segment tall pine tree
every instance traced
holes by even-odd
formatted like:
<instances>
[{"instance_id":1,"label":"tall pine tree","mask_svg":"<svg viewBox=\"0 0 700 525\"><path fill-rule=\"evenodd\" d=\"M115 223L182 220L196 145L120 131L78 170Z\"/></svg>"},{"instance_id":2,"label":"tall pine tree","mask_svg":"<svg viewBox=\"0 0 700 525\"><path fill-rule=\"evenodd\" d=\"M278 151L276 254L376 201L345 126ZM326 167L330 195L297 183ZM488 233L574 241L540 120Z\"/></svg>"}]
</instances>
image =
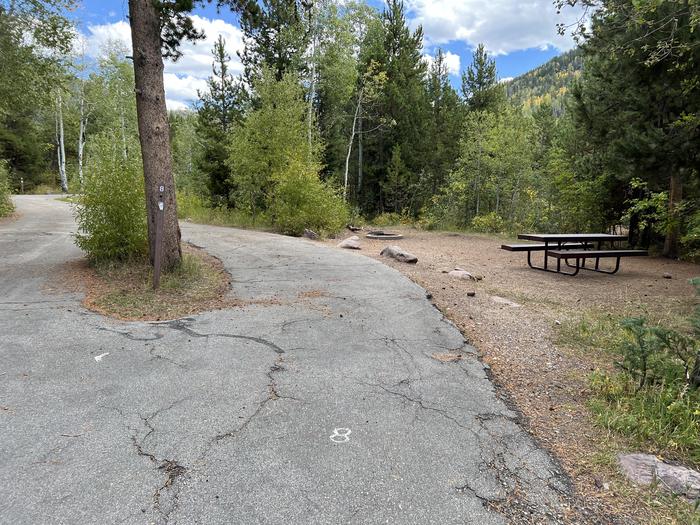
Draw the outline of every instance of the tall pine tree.
<instances>
[{"instance_id":1,"label":"tall pine tree","mask_svg":"<svg viewBox=\"0 0 700 525\"><path fill-rule=\"evenodd\" d=\"M574 116L581 135L586 138L591 154L620 186L633 177L640 178L654 191L666 190L668 194L668 213L665 222L664 255L674 257L678 256L682 217L680 213L684 187L698 195L697 175L700 158L700 128L697 115L700 108L700 48L697 44L697 28L686 3L666 1L655 3L652 9L644 3L634 4L620 0L605 1L604 7L594 15L590 33L583 47L586 59L582 81L574 92Z\"/></svg>"},{"instance_id":2,"label":"tall pine tree","mask_svg":"<svg viewBox=\"0 0 700 525\"><path fill-rule=\"evenodd\" d=\"M226 203L231 193L230 172L227 162L228 157L227 138L231 130L241 120L243 101L243 90L238 80L233 77L229 70L230 57L226 52L224 40L220 35L212 51L213 57L212 74L207 81L207 92L198 92L199 102L197 110L197 134L202 144L202 151L197 163L199 170L209 175L208 186L210 194L215 201Z\"/></svg>"},{"instance_id":3,"label":"tall pine tree","mask_svg":"<svg viewBox=\"0 0 700 525\"><path fill-rule=\"evenodd\" d=\"M470 111L493 111L499 108L505 101L505 90L499 85L495 61L488 57L484 44L479 44L473 54L472 64L462 74L462 94Z\"/></svg>"},{"instance_id":4,"label":"tall pine tree","mask_svg":"<svg viewBox=\"0 0 700 525\"><path fill-rule=\"evenodd\" d=\"M441 186L445 183L448 173L453 169L458 153L463 113L459 96L450 83L448 70L444 52L439 48L430 67L427 82L427 92L431 113L430 130L428 136L432 138L432 143L429 152L429 160L426 176L421 182L424 201L437 193Z\"/></svg>"}]
</instances>

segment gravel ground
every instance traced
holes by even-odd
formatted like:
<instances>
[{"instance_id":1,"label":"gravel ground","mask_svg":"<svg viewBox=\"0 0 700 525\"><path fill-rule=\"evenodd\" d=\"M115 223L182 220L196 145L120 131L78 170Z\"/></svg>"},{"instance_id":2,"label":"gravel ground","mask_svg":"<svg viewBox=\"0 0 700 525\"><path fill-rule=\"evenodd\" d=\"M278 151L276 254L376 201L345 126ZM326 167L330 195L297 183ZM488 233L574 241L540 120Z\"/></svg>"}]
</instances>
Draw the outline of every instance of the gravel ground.
<instances>
[{"instance_id":1,"label":"gravel ground","mask_svg":"<svg viewBox=\"0 0 700 525\"><path fill-rule=\"evenodd\" d=\"M518 408L528 431L557 457L573 481L579 501L577 506L603 522L649 522L656 518L664 522L668 515L648 504L649 498L623 481L612 465L600 459L616 448L625 448L624 441L595 426L586 405L589 394L587 377L594 368L611 366L604 356L588 355L557 343L557 331L561 325L594 311L629 315L642 309L670 314L690 311L695 293L686 280L700 274L700 266L658 258L630 258L622 261L619 273L611 276L584 271L575 277L535 271L527 266L525 253L508 252L500 249L503 240L484 236L399 229L405 238L398 241L380 241L367 239L361 234L362 253L397 269L425 288L432 296L433 302L455 323L478 350L483 361L489 365L503 396ZM418 265L408 265L379 255L381 249L392 243L418 256ZM459 267L484 278L477 282L455 278L443 272ZM337 239L322 242L336 245ZM671 279L662 276L670 272Z\"/></svg>"}]
</instances>

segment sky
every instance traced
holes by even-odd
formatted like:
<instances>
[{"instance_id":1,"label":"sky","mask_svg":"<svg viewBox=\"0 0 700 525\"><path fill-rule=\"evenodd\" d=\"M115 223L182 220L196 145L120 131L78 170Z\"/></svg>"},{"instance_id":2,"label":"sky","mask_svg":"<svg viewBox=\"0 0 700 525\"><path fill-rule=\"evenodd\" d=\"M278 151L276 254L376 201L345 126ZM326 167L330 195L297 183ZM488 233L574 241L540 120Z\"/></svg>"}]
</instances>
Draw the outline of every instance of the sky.
<instances>
[{"instance_id":1,"label":"sky","mask_svg":"<svg viewBox=\"0 0 700 525\"><path fill-rule=\"evenodd\" d=\"M409 25L413 28L422 25L424 33L424 52L428 61L440 47L446 52L448 66L453 84L458 87L461 72L470 64L473 51L478 43L484 43L488 51L495 59L500 79L505 80L529 71L574 46L572 37L557 35L557 23L569 24L575 21L578 13L570 10L558 15L551 0L405 0ZM176 62L166 62L164 76L167 104L173 110L187 108L197 97L197 90L206 89L206 79L211 73L211 51L214 42L220 34L224 37L232 62L230 66L234 74L243 70L235 52L242 47L242 35L235 15L227 10L219 13L212 5L195 9L192 18L195 26L205 32L205 39L194 43L186 42L182 44L183 56ZM76 23L86 43L86 54L97 57L106 42L118 40L130 49L130 32L127 18L128 0L82 0L70 16ZM366 0L376 7L382 8L381 0Z\"/></svg>"}]
</instances>

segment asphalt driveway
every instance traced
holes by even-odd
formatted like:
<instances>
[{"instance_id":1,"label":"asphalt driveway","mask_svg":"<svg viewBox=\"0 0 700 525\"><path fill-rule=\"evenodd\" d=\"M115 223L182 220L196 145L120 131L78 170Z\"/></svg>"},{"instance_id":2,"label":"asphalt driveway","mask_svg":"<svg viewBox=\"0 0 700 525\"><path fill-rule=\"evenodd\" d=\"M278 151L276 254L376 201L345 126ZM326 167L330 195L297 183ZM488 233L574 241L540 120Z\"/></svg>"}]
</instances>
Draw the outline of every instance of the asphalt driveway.
<instances>
[{"instance_id":1,"label":"asphalt driveway","mask_svg":"<svg viewBox=\"0 0 700 525\"><path fill-rule=\"evenodd\" d=\"M568 485L558 467L518 424L516 415L498 397L485 369L457 329L427 301L425 291L392 269L359 254L327 248L298 239L228 228L183 224L183 237L222 259L233 278L232 293L242 306L162 323L119 322L82 309L79 295L53 290L61 265L81 256L70 237L75 228L68 205L47 196L17 197L20 218L0 223L0 523L402 523L488 523L556 521L564 511ZM432 356L459 352L464 359L444 363Z\"/></svg>"}]
</instances>

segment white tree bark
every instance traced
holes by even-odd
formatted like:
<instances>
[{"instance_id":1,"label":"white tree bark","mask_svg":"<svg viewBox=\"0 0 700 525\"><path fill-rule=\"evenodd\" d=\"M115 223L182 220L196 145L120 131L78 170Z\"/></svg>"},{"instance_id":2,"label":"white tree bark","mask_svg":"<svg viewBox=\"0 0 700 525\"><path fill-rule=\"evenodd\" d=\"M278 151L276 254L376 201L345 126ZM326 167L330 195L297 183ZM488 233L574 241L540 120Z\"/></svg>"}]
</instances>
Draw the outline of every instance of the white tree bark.
<instances>
[{"instance_id":1,"label":"white tree bark","mask_svg":"<svg viewBox=\"0 0 700 525\"><path fill-rule=\"evenodd\" d=\"M58 167L61 185L61 189L64 193L68 193L68 186L66 170L65 153L64 130L62 107L62 100L60 92L58 92L56 100L56 130L57 152Z\"/></svg>"},{"instance_id":2,"label":"white tree bark","mask_svg":"<svg viewBox=\"0 0 700 525\"><path fill-rule=\"evenodd\" d=\"M358 124L358 176L356 192L356 197L359 193L361 191L363 179L363 133L362 124L363 126L362 111L361 104L358 104L359 109Z\"/></svg>"},{"instance_id":3,"label":"white tree bark","mask_svg":"<svg viewBox=\"0 0 700 525\"><path fill-rule=\"evenodd\" d=\"M316 54L318 29L317 18L315 14L316 1L310 6L310 21L311 41L310 64L309 73L310 71L310 80L307 122L307 128L309 151L311 151L313 138L314 110L313 106L316 94Z\"/></svg>"},{"instance_id":4,"label":"white tree bark","mask_svg":"<svg viewBox=\"0 0 700 525\"><path fill-rule=\"evenodd\" d=\"M79 129L77 157L78 167L78 178L81 189L83 186L83 161L85 141L85 136L87 124L87 115L85 111L85 101L84 92L81 88L80 101L80 114Z\"/></svg>"},{"instance_id":5,"label":"white tree bark","mask_svg":"<svg viewBox=\"0 0 700 525\"><path fill-rule=\"evenodd\" d=\"M343 197L346 202L347 200L348 183L349 165L350 158L352 151L352 146L354 141L354 137L356 133L356 127L362 99L362 87L358 94L358 99L356 108L353 119L351 132L345 164L344 177L344 186Z\"/></svg>"}]
</instances>

